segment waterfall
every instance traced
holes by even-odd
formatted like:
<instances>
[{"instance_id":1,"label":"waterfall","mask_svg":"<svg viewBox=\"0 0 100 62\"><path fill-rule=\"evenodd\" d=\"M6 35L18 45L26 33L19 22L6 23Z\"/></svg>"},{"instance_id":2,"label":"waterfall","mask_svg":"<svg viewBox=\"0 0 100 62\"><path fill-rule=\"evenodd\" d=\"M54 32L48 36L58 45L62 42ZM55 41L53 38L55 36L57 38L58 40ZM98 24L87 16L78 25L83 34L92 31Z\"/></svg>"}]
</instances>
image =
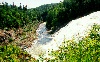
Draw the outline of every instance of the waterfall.
<instances>
[{"instance_id":1,"label":"waterfall","mask_svg":"<svg viewBox=\"0 0 100 62\"><path fill-rule=\"evenodd\" d=\"M32 57L39 58L39 55L44 54L44 57L52 57L48 55L49 52L53 50L57 50L60 45L61 45L64 40L71 40L73 37L76 41L77 43L79 39L80 40L84 37L88 35L89 31L93 25L95 22L95 24L99 24L100 26L100 11L96 11L98 12L94 12L86 16L79 18L75 20L73 20L70 22L64 27L60 29L60 30L53 34L52 35L48 34L47 30L46 29L46 22L40 24L39 28L36 30L38 36L36 40L35 39L31 47L29 48L24 49L30 54L31 54Z\"/></svg>"}]
</instances>

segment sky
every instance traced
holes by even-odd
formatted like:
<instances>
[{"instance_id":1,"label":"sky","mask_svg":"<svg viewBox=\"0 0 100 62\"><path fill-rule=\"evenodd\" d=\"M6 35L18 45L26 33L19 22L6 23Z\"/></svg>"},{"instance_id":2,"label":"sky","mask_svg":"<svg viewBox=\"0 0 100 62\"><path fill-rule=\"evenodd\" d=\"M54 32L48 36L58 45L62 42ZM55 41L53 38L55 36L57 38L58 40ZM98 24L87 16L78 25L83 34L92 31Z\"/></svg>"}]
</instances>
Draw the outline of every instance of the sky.
<instances>
[{"instance_id":1,"label":"sky","mask_svg":"<svg viewBox=\"0 0 100 62\"><path fill-rule=\"evenodd\" d=\"M30 8L35 8L42 5L46 4L55 3L59 3L60 1L64 1L62 0L0 0L0 3L5 2L7 2L9 4L13 4L14 1L15 5L19 6L21 2L22 6L24 5L27 5L29 9Z\"/></svg>"}]
</instances>

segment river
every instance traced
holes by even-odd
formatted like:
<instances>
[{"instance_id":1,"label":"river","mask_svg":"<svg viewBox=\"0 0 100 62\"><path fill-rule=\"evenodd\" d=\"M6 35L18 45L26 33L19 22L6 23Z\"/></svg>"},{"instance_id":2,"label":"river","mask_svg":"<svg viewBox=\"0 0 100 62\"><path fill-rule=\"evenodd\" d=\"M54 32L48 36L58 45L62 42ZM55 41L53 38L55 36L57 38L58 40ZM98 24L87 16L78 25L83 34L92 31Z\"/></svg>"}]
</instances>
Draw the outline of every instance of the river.
<instances>
[{"instance_id":1,"label":"river","mask_svg":"<svg viewBox=\"0 0 100 62\"><path fill-rule=\"evenodd\" d=\"M38 36L36 40L33 41L35 42L33 42L31 47L29 48L24 49L30 54L31 54L32 57L39 58L39 54L40 55L44 54L44 57L50 58L54 58L48 55L48 53L49 53L53 50L57 50L58 48L62 43L64 41L73 39L77 42L83 38L88 35L89 31L93 25L95 22L95 24L99 24L100 26L100 11L96 12L95 12L83 17L79 18L75 20L73 20L70 22L64 27L60 29L60 30L53 34L52 35L48 34L47 30L46 29L46 23L45 22L40 24L38 30L37 28L36 32Z\"/></svg>"}]
</instances>

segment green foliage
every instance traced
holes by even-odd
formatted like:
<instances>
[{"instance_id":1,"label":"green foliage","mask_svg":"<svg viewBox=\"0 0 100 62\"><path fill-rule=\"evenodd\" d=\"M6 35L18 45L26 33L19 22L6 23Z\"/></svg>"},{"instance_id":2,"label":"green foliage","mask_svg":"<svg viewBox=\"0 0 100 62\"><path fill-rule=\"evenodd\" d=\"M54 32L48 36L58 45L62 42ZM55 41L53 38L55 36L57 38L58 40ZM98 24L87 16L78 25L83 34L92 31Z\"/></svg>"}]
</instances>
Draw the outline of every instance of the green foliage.
<instances>
[{"instance_id":1,"label":"green foliage","mask_svg":"<svg viewBox=\"0 0 100 62\"><path fill-rule=\"evenodd\" d=\"M0 9L0 28L4 29L4 28L8 27L6 28L15 28L22 27L28 23L29 23L31 19L29 19L29 16L27 11L27 7L23 7L23 9L21 8L16 7L18 6L12 5L7 5L6 3L2 5L0 5L1 6Z\"/></svg>"},{"instance_id":2,"label":"green foliage","mask_svg":"<svg viewBox=\"0 0 100 62\"><path fill-rule=\"evenodd\" d=\"M46 21L46 18L49 10L53 9L56 4L57 6L57 3L53 3L51 4L41 5L41 6L34 8L28 9L28 11L30 15L28 16L33 16L34 14L35 18L33 18L33 20L37 20L42 21L40 20L45 21Z\"/></svg>"},{"instance_id":3,"label":"green foliage","mask_svg":"<svg viewBox=\"0 0 100 62\"><path fill-rule=\"evenodd\" d=\"M32 58L31 57L30 55L23 51L18 47L15 45L8 45L6 46L0 46L0 62L31 62L29 61L33 62L32 61L36 62L36 60Z\"/></svg>"},{"instance_id":4,"label":"green foliage","mask_svg":"<svg viewBox=\"0 0 100 62\"><path fill-rule=\"evenodd\" d=\"M52 51L51 55L55 57L55 59L48 60L48 62L99 62L100 60L100 25L93 25L93 27L91 31L90 29L90 34L81 40L79 40L79 43L76 43L74 40L64 41L61 47L58 48L60 49L56 51Z\"/></svg>"},{"instance_id":5,"label":"green foliage","mask_svg":"<svg viewBox=\"0 0 100 62\"><path fill-rule=\"evenodd\" d=\"M87 14L91 12L100 10L100 0L94 0L96 1L92 0L63 0L65 1L58 3L60 4L55 5L53 9L52 7L52 9L48 11L46 19L47 24L46 25L46 26L49 30L52 29L52 31L56 31L55 30L60 28L58 27L61 27L69 22L74 19L82 16ZM56 12L56 16L55 14Z\"/></svg>"},{"instance_id":6,"label":"green foliage","mask_svg":"<svg viewBox=\"0 0 100 62\"><path fill-rule=\"evenodd\" d=\"M8 39L10 43L11 41L12 43L13 39L11 37Z\"/></svg>"},{"instance_id":7,"label":"green foliage","mask_svg":"<svg viewBox=\"0 0 100 62\"><path fill-rule=\"evenodd\" d=\"M9 28L16 28L24 26L27 24L29 24L33 23L32 21L36 20L40 21L42 20L47 22L46 26L47 28L55 31L57 29L63 25L76 18L84 15L90 12L100 10L100 0L64 0L64 1L57 4L53 4L43 5L39 7L32 9L27 9L25 6L22 10L22 7L20 3L20 7L18 7L14 5L8 5L8 3L6 3L2 5L0 5L0 28L4 29ZM94 25L93 28L90 33L88 37L81 39L83 40L79 40L79 43L77 43L73 40L65 41L63 45L56 51L52 51L51 55L55 56L57 58L53 59L47 61L50 62L99 62L100 60L100 26L98 25ZM24 62L38 62L37 60L33 59L25 52L24 52L18 47L14 45L8 45L6 46L0 46L0 62ZM31 26L32 27L31 25L27 27L29 28L25 28L25 32L30 31L32 30ZM10 43L12 41L14 40L11 38L9 38ZM45 60L43 59L41 58L41 60Z\"/></svg>"}]
</instances>

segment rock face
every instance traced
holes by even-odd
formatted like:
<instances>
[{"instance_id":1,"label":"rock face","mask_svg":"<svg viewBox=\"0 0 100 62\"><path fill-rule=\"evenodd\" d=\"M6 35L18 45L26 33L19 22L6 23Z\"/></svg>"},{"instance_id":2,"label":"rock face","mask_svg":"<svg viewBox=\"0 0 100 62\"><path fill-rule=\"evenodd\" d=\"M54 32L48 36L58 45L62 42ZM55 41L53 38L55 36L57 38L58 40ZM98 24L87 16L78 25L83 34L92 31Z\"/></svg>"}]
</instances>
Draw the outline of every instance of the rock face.
<instances>
[{"instance_id":1,"label":"rock face","mask_svg":"<svg viewBox=\"0 0 100 62\"><path fill-rule=\"evenodd\" d=\"M47 33L45 25L47 23L44 23L40 24L39 28L37 29L38 39L36 39L30 48L25 49L28 53L32 55L32 57L38 58L38 55L43 54L44 54L44 57L51 57L49 56L48 55L49 52L47 51L56 50L57 50L60 45L61 45L64 40L71 40L73 37L76 41L77 43L79 39L80 41L83 37L87 36L89 31L93 25L94 24L99 24L100 26L100 11L98 11L93 13L92 13L88 15L75 20L73 20L66 25L66 26L62 28L57 32L52 35L50 35Z\"/></svg>"}]
</instances>

